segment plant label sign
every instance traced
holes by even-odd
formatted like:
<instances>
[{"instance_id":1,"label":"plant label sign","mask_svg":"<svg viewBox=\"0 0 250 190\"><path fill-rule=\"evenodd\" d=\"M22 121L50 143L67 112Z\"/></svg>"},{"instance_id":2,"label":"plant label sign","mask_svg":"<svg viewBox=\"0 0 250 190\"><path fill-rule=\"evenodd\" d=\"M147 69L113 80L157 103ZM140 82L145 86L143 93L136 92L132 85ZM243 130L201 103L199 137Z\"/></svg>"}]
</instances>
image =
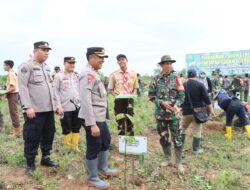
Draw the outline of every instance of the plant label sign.
<instances>
[{"instance_id":1,"label":"plant label sign","mask_svg":"<svg viewBox=\"0 0 250 190\"><path fill-rule=\"evenodd\" d=\"M119 136L119 153L125 153L125 144L126 146L126 152L127 154L138 155L142 154L147 153L147 137L137 136Z\"/></svg>"}]
</instances>

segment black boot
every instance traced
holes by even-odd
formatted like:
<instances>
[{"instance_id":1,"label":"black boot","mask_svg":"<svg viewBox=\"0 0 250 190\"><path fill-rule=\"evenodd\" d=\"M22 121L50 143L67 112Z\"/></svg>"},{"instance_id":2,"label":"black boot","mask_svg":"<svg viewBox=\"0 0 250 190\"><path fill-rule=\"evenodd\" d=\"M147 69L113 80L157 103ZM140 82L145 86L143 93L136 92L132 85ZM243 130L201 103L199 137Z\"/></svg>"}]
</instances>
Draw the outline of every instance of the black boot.
<instances>
[{"instance_id":1,"label":"black boot","mask_svg":"<svg viewBox=\"0 0 250 190\"><path fill-rule=\"evenodd\" d=\"M52 160L51 160L49 156L44 156L46 157L42 157L41 161L41 165L43 166L50 167L56 167L60 166L57 164Z\"/></svg>"},{"instance_id":2,"label":"black boot","mask_svg":"<svg viewBox=\"0 0 250 190\"><path fill-rule=\"evenodd\" d=\"M193 145L192 143L193 148L193 152L194 154L198 154L203 153L204 150L200 148L200 144L201 138L193 137Z\"/></svg>"},{"instance_id":3,"label":"black boot","mask_svg":"<svg viewBox=\"0 0 250 190\"><path fill-rule=\"evenodd\" d=\"M28 158L30 159L26 159L27 164L26 169L26 174L30 176L33 176L34 172L36 168L35 167L35 159L33 158Z\"/></svg>"},{"instance_id":4,"label":"black boot","mask_svg":"<svg viewBox=\"0 0 250 190\"><path fill-rule=\"evenodd\" d=\"M171 163L171 155L172 157L171 150L171 143L168 143L164 144L160 144L162 145L163 153L164 151L165 160L162 164L161 162L161 166L165 167L170 165Z\"/></svg>"},{"instance_id":5,"label":"black boot","mask_svg":"<svg viewBox=\"0 0 250 190\"><path fill-rule=\"evenodd\" d=\"M176 161L176 166L179 172L183 173L185 171L183 166L182 163L182 148L184 147L175 147L175 151Z\"/></svg>"}]
</instances>

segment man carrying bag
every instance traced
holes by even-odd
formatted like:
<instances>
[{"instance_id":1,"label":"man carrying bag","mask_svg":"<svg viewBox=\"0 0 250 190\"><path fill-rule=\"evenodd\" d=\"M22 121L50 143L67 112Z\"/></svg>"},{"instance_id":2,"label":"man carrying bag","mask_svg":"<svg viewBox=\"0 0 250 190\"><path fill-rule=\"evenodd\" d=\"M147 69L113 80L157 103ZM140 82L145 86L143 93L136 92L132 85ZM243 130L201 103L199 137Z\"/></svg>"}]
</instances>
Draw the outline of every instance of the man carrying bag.
<instances>
[{"instance_id":1,"label":"man carrying bag","mask_svg":"<svg viewBox=\"0 0 250 190\"><path fill-rule=\"evenodd\" d=\"M193 130L193 153L202 153L203 151L200 147L201 136L202 128L202 123L206 122L210 117L210 115L215 116L212 106L208 93L204 85L198 81L196 79L197 74L195 70L194 69L190 69L189 71L188 69L188 81L184 84L185 92L185 100L182 107L183 111L183 116L181 121L181 125L183 130L183 139L185 139L186 131L190 124L192 124Z\"/></svg>"}]
</instances>

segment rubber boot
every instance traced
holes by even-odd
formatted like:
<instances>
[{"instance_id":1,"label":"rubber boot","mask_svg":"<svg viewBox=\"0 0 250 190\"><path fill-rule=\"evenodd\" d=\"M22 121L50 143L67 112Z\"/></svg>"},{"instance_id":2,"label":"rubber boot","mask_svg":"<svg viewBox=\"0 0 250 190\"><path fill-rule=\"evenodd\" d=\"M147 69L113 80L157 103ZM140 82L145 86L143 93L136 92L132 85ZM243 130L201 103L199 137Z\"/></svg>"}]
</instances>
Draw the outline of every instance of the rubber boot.
<instances>
[{"instance_id":1,"label":"rubber boot","mask_svg":"<svg viewBox=\"0 0 250 190\"><path fill-rule=\"evenodd\" d=\"M245 127L247 134L249 141L250 139L250 125L246 125Z\"/></svg>"},{"instance_id":2,"label":"rubber boot","mask_svg":"<svg viewBox=\"0 0 250 190\"><path fill-rule=\"evenodd\" d=\"M225 137L229 139L233 138L232 137L232 127L230 126L226 126L226 130Z\"/></svg>"},{"instance_id":3,"label":"rubber boot","mask_svg":"<svg viewBox=\"0 0 250 190\"><path fill-rule=\"evenodd\" d=\"M35 159L33 158L28 158L30 159L26 159L27 166L26 167L26 174L30 176L33 176L34 173L36 168L35 165Z\"/></svg>"},{"instance_id":4,"label":"rubber boot","mask_svg":"<svg viewBox=\"0 0 250 190\"><path fill-rule=\"evenodd\" d=\"M79 142L80 134L78 133L72 133L72 146L73 150L77 151L75 152L80 152L79 147Z\"/></svg>"},{"instance_id":5,"label":"rubber boot","mask_svg":"<svg viewBox=\"0 0 250 190\"><path fill-rule=\"evenodd\" d=\"M98 170L100 175L110 176L113 177L118 176L118 170L114 169L110 169L108 166L108 158L109 152L108 150L106 151L100 151L100 153L98 155Z\"/></svg>"},{"instance_id":6,"label":"rubber boot","mask_svg":"<svg viewBox=\"0 0 250 190\"><path fill-rule=\"evenodd\" d=\"M203 153L203 149L200 148L200 144L201 138L193 137L193 145L192 143L193 148L193 152L194 154L198 154Z\"/></svg>"},{"instance_id":7,"label":"rubber boot","mask_svg":"<svg viewBox=\"0 0 250 190\"><path fill-rule=\"evenodd\" d=\"M65 135L64 136L64 148L72 148L72 133L70 133Z\"/></svg>"},{"instance_id":8,"label":"rubber boot","mask_svg":"<svg viewBox=\"0 0 250 190\"><path fill-rule=\"evenodd\" d=\"M165 167L170 165L171 163L171 155L172 157L171 150L171 143L167 143L163 145L162 146L163 150L166 161L162 163L161 162L161 166Z\"/></svg>"},{"instance_id":9,"label":"rubber boot","mask_svg":"<svg viewBox=\"0 0 250 190\"><path fill-rule=\"evenodd\" d=\"M109 188L110 184L107 182L100 179L98 175L98 160L97 158L93 160L90 160L86 159L86 164L88 179L88 183L93 186L99 189L105 189Z\"/></svg>"},{"instance_id":10,"label":"rubber boot","mask_svg":"<svg viewBox=\"0 0 250 190\"><path fill-rule=\"evenodd\" d=\"M185 173L183 172L185 171L183 166L182 163L182 153L183 147L175 147L175 151L176 161L176 166L179 172L180 171L181 173Z\"/></svg>"}]
</instances>

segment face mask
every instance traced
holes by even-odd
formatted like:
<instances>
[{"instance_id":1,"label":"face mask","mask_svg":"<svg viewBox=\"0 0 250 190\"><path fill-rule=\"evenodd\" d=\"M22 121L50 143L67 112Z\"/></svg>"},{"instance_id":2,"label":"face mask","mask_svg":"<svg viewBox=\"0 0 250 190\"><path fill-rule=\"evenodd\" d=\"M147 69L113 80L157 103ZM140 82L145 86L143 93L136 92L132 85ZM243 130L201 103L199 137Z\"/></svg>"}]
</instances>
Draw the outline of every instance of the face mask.
<instances>
[{"instance_id":1,"label":"face mask","mask_svg":"<svg viewBox=\"0 0 250 190\"><path fill-rule=\"evenodd\" d=\"M201 79L202 78L203 78L207 77L203 74L200 74Z\"/></svg>"}]
</instances>

